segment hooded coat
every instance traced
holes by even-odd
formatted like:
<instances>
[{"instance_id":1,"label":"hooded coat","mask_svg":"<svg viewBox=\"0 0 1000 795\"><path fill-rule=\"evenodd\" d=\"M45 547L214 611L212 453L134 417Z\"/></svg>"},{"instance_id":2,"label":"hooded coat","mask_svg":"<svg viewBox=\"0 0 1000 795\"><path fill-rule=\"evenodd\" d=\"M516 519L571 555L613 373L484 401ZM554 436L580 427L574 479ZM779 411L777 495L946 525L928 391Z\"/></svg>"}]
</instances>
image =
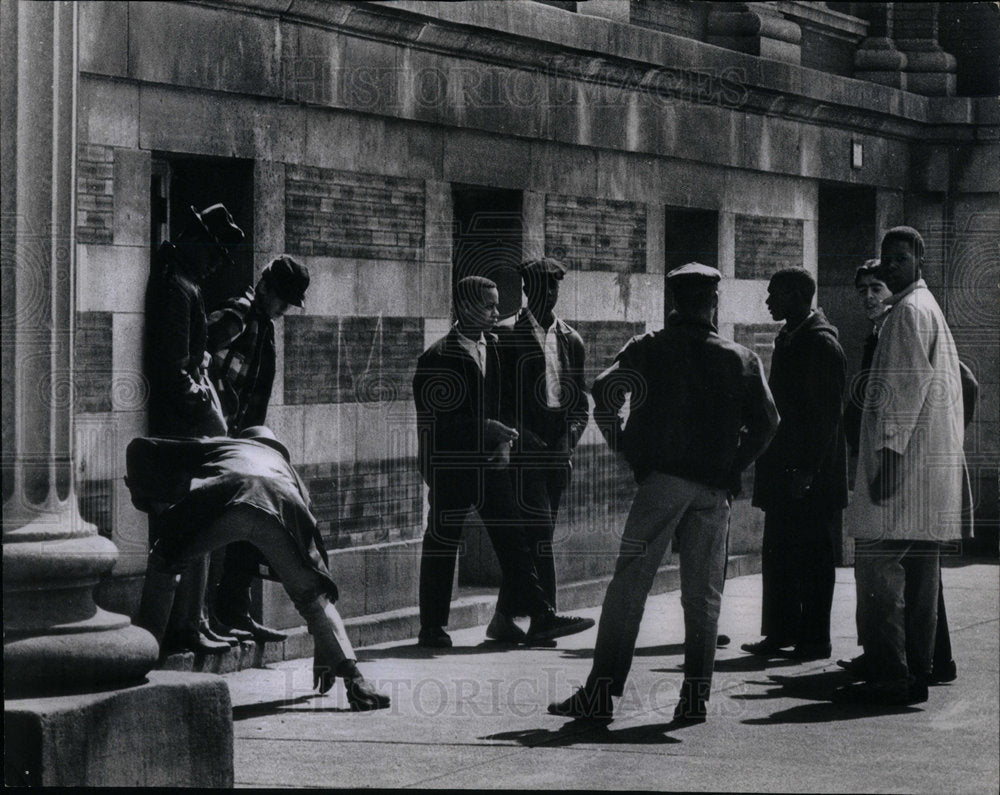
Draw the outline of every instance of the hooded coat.
<instances>
[{"instance_id":1,"label":"hooded coat","mask_svg":"<svg viewBox=\"0 0 1000 795\"><path fill-rule=\"evenodd\" d=\"M776 337L768 382L781 418L776 434L756 464L753 504L767 511L789 507L796 475L810 479L810 484L798 507L812 514L840 510L848 504L847 455L842 419L847 366L836 328L827 321L821 309L817 308L793 330L785 326Z\"/></svg>"}]
</instances>

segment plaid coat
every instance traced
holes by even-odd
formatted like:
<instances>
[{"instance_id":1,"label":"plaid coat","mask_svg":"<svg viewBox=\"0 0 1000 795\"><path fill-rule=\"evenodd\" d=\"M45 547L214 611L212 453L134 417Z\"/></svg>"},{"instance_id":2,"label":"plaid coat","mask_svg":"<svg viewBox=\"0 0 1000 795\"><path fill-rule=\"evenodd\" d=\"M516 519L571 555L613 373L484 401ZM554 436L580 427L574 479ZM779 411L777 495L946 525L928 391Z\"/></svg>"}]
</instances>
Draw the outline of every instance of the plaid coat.
<instances>
[{"instance_id":1,"label":"plaid coat","mask_svg":"<svg viewBox=\"0 0 1000 795\"><path fill-rule=\"evenodd\" d=\"M255 305L255 292L251 286L243 296L231 299L220 309L212 313L208 319L208 349L212 356L210 374L219 394L230 433L234 434L250 426L264 425L274 379L276 357L273 321Z\"/></svg>"}]
</instances>

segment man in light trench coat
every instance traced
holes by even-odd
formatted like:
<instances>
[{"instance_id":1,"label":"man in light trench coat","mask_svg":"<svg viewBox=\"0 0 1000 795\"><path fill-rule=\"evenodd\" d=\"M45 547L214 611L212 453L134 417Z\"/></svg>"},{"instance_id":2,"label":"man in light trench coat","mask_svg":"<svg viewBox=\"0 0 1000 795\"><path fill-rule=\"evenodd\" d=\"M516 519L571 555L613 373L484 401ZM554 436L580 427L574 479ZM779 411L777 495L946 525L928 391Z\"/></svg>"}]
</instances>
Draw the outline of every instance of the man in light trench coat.
<instances>
[{"instance_id":1,"label":"man in light trench coat","mask_svg":"<svg viewBox=\"0 0 1000 795\"><path fill-rule=\"evenodd\" d=\"M934 646L940 545L961 538L963 497L964 437L962 393L957 349L942 312L920 275L925 245L918 231L909 227L895 227L883 235L879 276L893 292L873 358L861 423L857 482L848 516L852 534L856 539L856 577L859 631L872 680L838 689L834 694L835 701L902 705L926 701Z\"/></svg>"}]
</instances>

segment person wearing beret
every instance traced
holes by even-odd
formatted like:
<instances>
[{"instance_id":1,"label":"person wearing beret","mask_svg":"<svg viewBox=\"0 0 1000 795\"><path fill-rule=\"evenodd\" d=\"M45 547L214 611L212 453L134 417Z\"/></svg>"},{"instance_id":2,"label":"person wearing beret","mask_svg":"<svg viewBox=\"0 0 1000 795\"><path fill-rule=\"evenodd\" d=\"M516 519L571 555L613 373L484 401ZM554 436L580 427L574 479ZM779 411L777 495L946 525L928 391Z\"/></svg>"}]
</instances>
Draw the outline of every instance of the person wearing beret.
<instances>
[{"instance_id":1,"label":"person wearing beret","mask_svg":"<svg viewBox=\"0 0 1000 795\"><path fill-rule=\"evenodd\" d=\"M148 421L150 434L162 437L212 437L226 434L226 424L218 395L208 375L207 320L200 284L222 263L231 262L227 249L240 243L245 236L223 204L214 204L200 211L190 206L187 223L176 240L163 242L156 252L146 294L144 367L149 383ZM182 578L175 602L175 611L166 639L167 648L214 654L225 652L235 640L219 637L210 630L204 610L204 597L208 574L208 563L206 559L195 562ZM150 543L155 542L158 535L158 521L156 515L150 515Z\"/></svg>"},{"instance_id":2,"label":"person wearing beret","mask_svg":"<svg viewBox=\"0 0 1000 795\"><path fill-rule=\"evenodd\" d=\"M274 321L283 316L290 306L302 307L310 279L308 269L288 255L281 255L266 265L255 287L248 287L243 295L232 298L208 317L208 349L212 356L209 373L218 391L230 434L235 435L246 428L265 424L275 374L276 362ZM224 563L214 559L209 578L210 584L218 581L210 611L210 626L221 635L247 633L257 642L280 642L286 639L285 634L259 623L250 616L250 586L260 570L260 556L250 544L236 543L226 547Z\"/></svg>"},{"instance_id":3,"label":"person wearing beret","mask_svg":"<svg viewBox=\"0 0 1000 795\"><path fill-rule=\"evenodd\" d=\"M547 257L524 262L520 269L524 294L527 300L501 350L506 373L504 401L512 408L514 426L519 435L513 446L509 469L527 540L539 579L550 604L556 607L556 576L553 549L556 516L562 494L569 482L572 453L589 420L588 392L584 377L585 349L580 335L554 313L566 267L557 260ZM522 641L525 632L498 609L487 630L487 637L503 641Z\"/></svg>"},{"instance_id":4,"label":"person wearing beret","mask_svg":"<svg viewBox=\"0 0 1000 795\"><path fill-rule=\"evenodd\" d=\"M187 565L232 542L247 542L260 550L298 610L315 642L313 682L322 694L330 690L338 677L344 680L348 703L354 712L387 708L391 701L363 677L336 605L338 590L328 568L328 560L304 484L290 463L288 451L266 426L253 426L240 431L238 438L220 437L189 439L140 437L131 441L126 451L126 483L135 507L158 517L161 532L149 555L141 603L136 621L162 644L176 590L178 575Z\"/></svg>"},{"instance_id":5,"label":"person wearing beret","mask_svg":"<svg viewBox=\"0 0 1000 795\"><path fill-rule=\"evenodd\" d=\"M762 552L762 640L742 645L743 650L759 656L784 655L787 646L791 657L802 661L828 658L831 654L830 620L835 584L836 554L842 510L848 502L846 445L842 421L847 363L835 328L827 320L820 308L810 308L817 288L814 277L803 268L785 268L771 276L766 304L774 320L785 322L775 340L768 382L783 420L767 451L757 460L752 503L765 512Z\"/></svg>"},{"instance_id":6,"label":"person wearing beret","mask_svg":"<svg viewBox=\"0 0 1000 795\"><path fill-rule=\"evenodd\" d=\"M671 543L679 553L682 603L685 630L684 675L674 715L675 724L702 722L707 718L726 565L731 498L740 492L740 474L765 449L780 420L757 354L718 335L714 319L718 304L719 270L697 263L687 263L666 275L676 303L664 329L632 339L593 384L594 418L612 449L623 453L639 485L625 524L618 559L602 607L592 668L585 684L567 699L548 705L551 715L607 720L613 716L613 696L622 696L631 665L646 599L662 559ZM629 415L623 429L619 415L629 395Z\"/></svg>"}]
</instances>

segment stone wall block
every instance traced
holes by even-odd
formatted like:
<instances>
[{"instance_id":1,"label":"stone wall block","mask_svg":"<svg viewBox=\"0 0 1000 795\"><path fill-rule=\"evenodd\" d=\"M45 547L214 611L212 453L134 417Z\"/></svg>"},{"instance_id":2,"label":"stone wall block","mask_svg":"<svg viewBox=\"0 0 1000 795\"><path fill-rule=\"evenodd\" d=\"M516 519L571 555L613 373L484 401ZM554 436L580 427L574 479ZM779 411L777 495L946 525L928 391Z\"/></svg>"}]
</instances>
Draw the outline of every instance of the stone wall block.
<instances>
[{"instance_id":1,"label":"stone wall block","mask_svg":"<svg viewBox=\"0 0 1000 795\"><path fill-rule=\"evenodd\" d=\"M124 79L127 73L128 54L129 3L100 2L79 4L79 44L80 58L79 67L82 72L90 72Z\"/></svg>"},{"instance_id":2,"label":"stone wall block","mask_svg":"<svg viewBox=\"0 0 1000 795\"><path fill-rule=\"evenodd\" d=\"M149 246L149 200L151 159L149 152L118 148L114 155L114 168L113 189L114 193L113 222L114 242L120 245Z\"/></svg>"},{"instance_id":3,"label":"stone wall block","mask_svg":"<svg viewBox=\"0 0 1000 795\"><path fill-rule=\"evenodd\" d=\"M255 160L253 180L254 190L254 243L256 250L263 253L268 261L285 250L285 167L284 163L265 160Z\"/></svg>"}]
</instances>

